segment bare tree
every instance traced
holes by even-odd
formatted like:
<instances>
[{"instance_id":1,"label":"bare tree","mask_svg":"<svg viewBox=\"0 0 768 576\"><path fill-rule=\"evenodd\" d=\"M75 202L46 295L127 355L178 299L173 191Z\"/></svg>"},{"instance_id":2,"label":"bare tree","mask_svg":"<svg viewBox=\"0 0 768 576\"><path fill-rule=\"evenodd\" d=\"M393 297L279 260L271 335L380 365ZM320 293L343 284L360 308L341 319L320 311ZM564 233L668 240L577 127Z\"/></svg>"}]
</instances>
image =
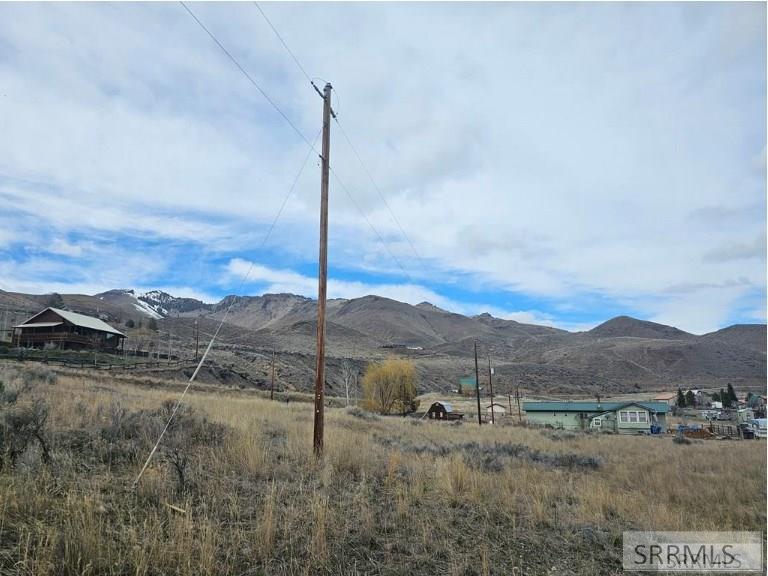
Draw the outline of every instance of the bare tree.
<instances>
[{"instance_id":1,"label":"bare tree","mask_svg":"<svg viewBox=\"0 0 768 576\"><path fill-rule=\"evenodd\" d=\"M353 363L348 359L346 358L342 360L341 367L341 373L345 388L346 400L346 405L349 406L350 392L350 386L354 387L357 382L358 373Z\"/></svg>"}]
</instances>

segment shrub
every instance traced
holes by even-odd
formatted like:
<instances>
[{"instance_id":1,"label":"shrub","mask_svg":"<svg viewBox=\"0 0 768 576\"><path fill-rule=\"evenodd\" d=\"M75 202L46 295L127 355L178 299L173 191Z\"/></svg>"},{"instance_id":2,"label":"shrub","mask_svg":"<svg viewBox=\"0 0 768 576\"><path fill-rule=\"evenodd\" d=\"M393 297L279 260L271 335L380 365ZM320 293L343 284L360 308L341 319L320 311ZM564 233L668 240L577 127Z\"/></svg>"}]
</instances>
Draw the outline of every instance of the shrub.
<instances>
[{"instance_id":1,"label":"shrub","mask_svg":"<svg viewBox=\"0 0 768 576\"><path fill-rule=\"evenodd\" d=\"M45 464L50 464L51 460L50 447L46 428L49 412L47 403L41 399L37 399L31 402L6 406L2 414L2 426L0 430L0 447L13 468L18 459L35 440L42 450L42 459Z\"/></svg>"},{"instance_id":2,"label":"shrub","mask_svg":"<svg viewBox=\"0 0 768 576\"><path fill-rule=\"evenodd\" d=\"M348 415L352 416L366 420L379 420L379 418L376 414L367 411L357 406L350 406L345 409L345 411Z\"/></svg>"},{"instance_id":3,"label":"shrub","mask_svg":"<svg viewBox=\"0 0 768 576\"><path fill-rule=\"evenodd\" d=\"M414 364L408 360L398 359L389 359L382 362L374 363L369 365L363 378L363 392L364 398L363 405L366 409L378 412L382 414L389 414L393 412L414 412L418 406L416 399L416 372Z\"/></svg>"}]
</instances>

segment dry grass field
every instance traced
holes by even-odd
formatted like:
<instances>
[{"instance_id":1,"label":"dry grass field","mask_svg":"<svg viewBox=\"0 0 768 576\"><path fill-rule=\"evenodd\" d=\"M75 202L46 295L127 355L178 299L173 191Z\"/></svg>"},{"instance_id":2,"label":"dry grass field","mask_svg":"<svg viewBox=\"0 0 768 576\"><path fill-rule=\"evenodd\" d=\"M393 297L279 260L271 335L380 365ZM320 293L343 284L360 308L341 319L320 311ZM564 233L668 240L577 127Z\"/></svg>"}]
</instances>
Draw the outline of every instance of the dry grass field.
<instances>
[{"instance_id":1,"label":"dry grass field","mask_svg":"<svg viewBox=\"0 0 768 576\"><path fill-rule=\"evenodd\" d=\"M628 529L702 530L764 530L766 519L766 450L763 441L716 441L675 444L669 438L623 437L565 433L511 426L484 427L376 417L356 409L330 408L326 415L326 452L320 461L311 452L312 407L304 402L272 402L245 391L194 388L138 488L132 485L179 391L179 383L115 380L110 375L52 371L39 367L0 363L2 467L0 471L0 575L395 574L620 574L621 532Z\"/></svg>"}]
</instances>

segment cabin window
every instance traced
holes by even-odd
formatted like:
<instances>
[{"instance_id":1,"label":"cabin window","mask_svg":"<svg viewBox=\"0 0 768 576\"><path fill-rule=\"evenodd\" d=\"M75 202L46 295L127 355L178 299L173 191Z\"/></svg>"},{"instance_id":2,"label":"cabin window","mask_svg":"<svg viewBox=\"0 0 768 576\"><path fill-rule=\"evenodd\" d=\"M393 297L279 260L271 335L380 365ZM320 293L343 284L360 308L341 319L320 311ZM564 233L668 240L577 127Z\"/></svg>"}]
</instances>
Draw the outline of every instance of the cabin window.
<instances>
[{"instance_id":1,"label":"cabin window","mask_svg":"<svg viewBox=\"0 0 768 576\"><path fill-rule=\"evenodd\" d=\"M644 422L642 423L648 422L648 414L645 412L638 412L639 420L639 422Z\"/></svg>"},{"instance_id":2,"label":"cabin window","mask_svg":"<svg viewBox=\"0 0 768 576\"><path fill-rule=\"evenodd\" d=\"M638 422L638 413L635 411L630 411L629 413L630 423L634 423Z\"/></svg>"},{"instance_id":3,"label":"cabin window","mask_svg":"<svg viewBox=\"0 0 768 576\"><path fill-rule=\"evenodd\" d=\"M625 423L629 421L629 417L627 412L625 411L621 411L620 414L620 422Z\"/></svg>"}]
</instances>

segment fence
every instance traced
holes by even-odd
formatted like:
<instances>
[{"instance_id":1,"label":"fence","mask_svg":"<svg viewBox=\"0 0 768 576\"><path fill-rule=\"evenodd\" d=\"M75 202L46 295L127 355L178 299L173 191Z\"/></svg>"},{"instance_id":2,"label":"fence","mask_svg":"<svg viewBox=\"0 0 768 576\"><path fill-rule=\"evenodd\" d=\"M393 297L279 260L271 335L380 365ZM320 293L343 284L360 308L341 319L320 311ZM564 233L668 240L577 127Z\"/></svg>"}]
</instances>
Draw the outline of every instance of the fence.
<instances>
[{"instance_id":1,"label":"fence","mask_svg":"<svg viewBox=\"0 0 768 576\"><path fill-rule=\"evenodd\" d=\"M113 370L117 369L124 370L161 369L175 369L185 367L193 367L197 364L190 360L179 359L168 361L144 362L135 362L131 363L123 362L101 362L95 361L92 355L88 354L78 358L72 357L64 357L24 354L0 353L0 359L14 360L22 362L32 361L46 364L63 366L83 369L88 368L102 370Z\"/></svg>"},{"instance_id":2,"label":"fence","mask_svg":"<svg viewBox=\"0 0 768 576\"><path fill-rule=\"evenodd\" d=\"M732 437L741 437L741 430L738 426L730 424L720 424L710 423L709 430L714 434L719 436Z\"/></svg>"}]
</instances>

